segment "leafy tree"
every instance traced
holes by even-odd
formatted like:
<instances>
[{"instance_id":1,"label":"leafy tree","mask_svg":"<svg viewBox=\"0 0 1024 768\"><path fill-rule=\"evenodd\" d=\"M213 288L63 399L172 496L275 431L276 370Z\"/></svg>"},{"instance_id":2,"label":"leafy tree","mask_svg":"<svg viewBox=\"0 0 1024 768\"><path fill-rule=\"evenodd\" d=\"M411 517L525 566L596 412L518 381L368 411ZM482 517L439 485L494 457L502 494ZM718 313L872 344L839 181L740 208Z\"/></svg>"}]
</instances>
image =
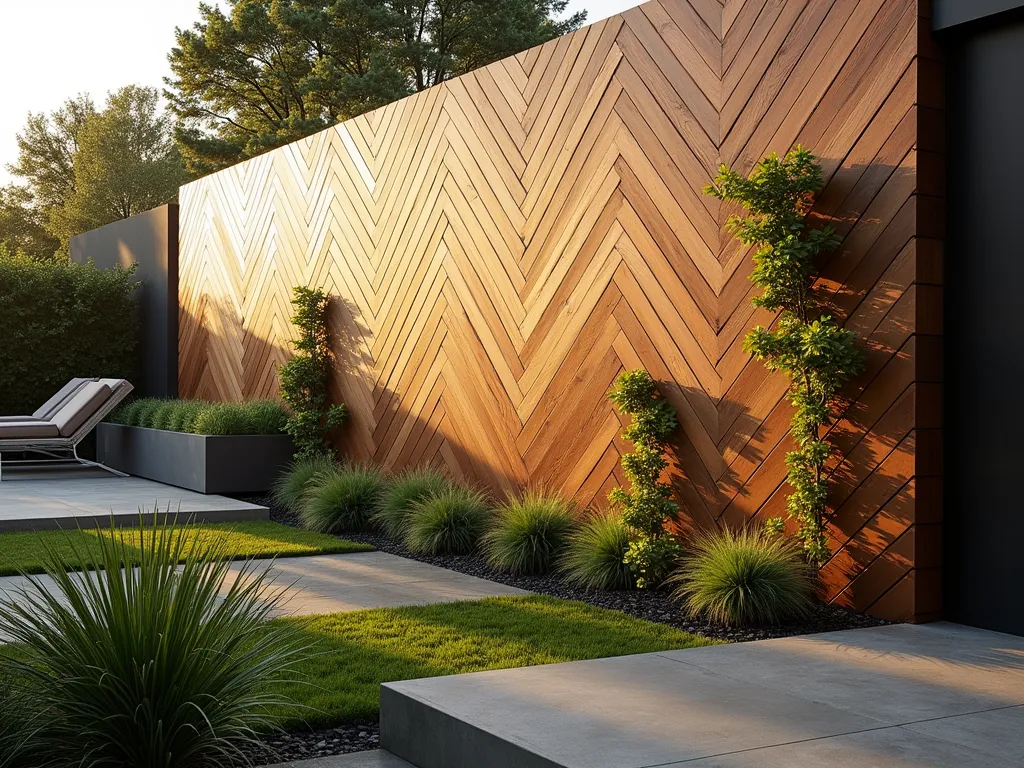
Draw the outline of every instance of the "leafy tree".
<instances>
[{"instance_id":1,"label":"leafy tree","mask_svg":"<svg viewBox=\"0 0 1024 768\"><path fill-rule=\"evenodd\" d=\"M822 185L821 171L813 154L799 145L781 160L775 152L761 161L747 178L723 165L705 192L722 200L739 202L750 214L747 218L732 216L726 226L743 244L757 247L751 279L763 292L753 299L754 306L780 313L773 328L756 327L746 336L744 349L765 363L770 370L783 372L791 378L790 399L796 409L791 422L791 433L799 448L787 454L788 481L793 490L788 499L788 514L798 522L798 533L809 561L820 566L830 556L824 526L829 481L824 469L832 448L821 432L830 421L830 408L842 385L863 369L863 354L855 345L855 334L839 326L835 319L821 312L821 302L814 292L812 276L816 257L837 247L839 240L831 226L806 230L806 218Z\"/></svg>"},{"instance_id":2,"label":"leafy tree","mask_svg":"<svg viewBox=\"0 0 1024 768\"><path fill-rule=\"evenodd\" d=\"M177 44L169 55L173 76L167 79L166 97L180 120L176 135L186 166L194 173L209 172L293 140L577 28L586 16L581 12L560 21L555 18L564 11L568 0L228 0L229 12L205 3L200 4L201 19L190 29L177 29Z\"/></svg>"},{"instance_id":3,"label":"leafy tree","mask_svg":"<svg viewBox=\"0 0 1024 768\"><path fill-rule=\"evenodd\" d=\"M619 410L632 417L631 425L623 431L623 437L634 444L633 452L622 456L621 463L630 488L614 488L608 498L622 508L622 517L630 536L630 543L624 559L637 578L638 588L658 587L670 573L679 554L679 545L664 526L676 517L678 507L671 497L671 485L659 479L668 464L664 456L667 439L677 425L676 411L660 396L655 382L645 370L634 370L621 373L608 397Z\"/></svg>"},{"instance_id":4,"label":"leafy tree","mask_svg":"<svg viewBox=\"0 0 1024 768\"><path fill-rule=\"evenodd\" d=\"M51 235L47 229L45 216L39 209L32 205L30 192L23 186L12 185L0 189L0 246L11 253L23 253L37 260L53 259L59 248L60 244L59 240Z\"/></svg>"},{"instance_id":5,"label":"leafy tree","mask_svg":"<svg viewBox=\"0 0 1024 768\"><path fill-rule=\"evenodd\" d=\"M78 146L73 156L74 187L62 206L52 213L51 230L65 241L74 235L119 219L126 218L174 200L180 184L187 180L180 157L172 140L169 119L159 110L157 89L128 85L111 94L103 111L88 116L78 132Z\"/></svg>"},{"instance_id":6,"label":"leafy tree","mask_svg":"<svg viewBox=\"0 0 1024 768\"><path fill-rule=\"evenodd\" d=\"M71 195L75 188L74 158L79 146L79 135L87 119L96 113L95 104L86 93L67 100L58 110L49 114L41 113L29 114L24 129L17 135L18 161L8 166L10 173L22 178L29 192L30 202L39 211L46 212L61 208Z\"/></svg>"}]
</instances>

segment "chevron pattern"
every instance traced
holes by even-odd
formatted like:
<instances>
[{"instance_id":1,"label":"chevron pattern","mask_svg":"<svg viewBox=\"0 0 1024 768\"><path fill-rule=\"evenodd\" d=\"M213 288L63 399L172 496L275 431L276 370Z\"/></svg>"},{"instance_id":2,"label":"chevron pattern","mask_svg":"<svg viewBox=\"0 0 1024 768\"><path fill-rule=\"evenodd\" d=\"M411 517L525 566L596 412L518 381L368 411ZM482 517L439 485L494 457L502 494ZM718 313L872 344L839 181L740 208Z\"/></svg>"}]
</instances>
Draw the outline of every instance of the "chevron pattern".
<instances>
[{"instance_id":1,"label":"chevron pattern","mask_svg":"<svg viewBox=\"0 0 1024 768\"><path fill-rule=\"evenodd\" d=\"M921 23L915 0L657 0L188 185L181 190L179 389L183 395L229 400L274 395L277 366L288 357L290 290L301 283L324 286L337 298L331 313L338 359L335 395L352 409L341 447L349 455L395 468L432 463L501 492L536 483L598 506L620 480L621 422L605 395L617 373L642 366L658 380L681 418L670 471L689 525L710 526L784 514L788 406L785 379L770 375L740 349L746 330L773 318L751 308L750 255L721 230L730 210L700 192L722 161L748 171L761 156L803 142L820 156L829 182L815 211L846 238L819 277L836 313L866 341L870 366L850 390L846 411L836 424L834 559L825 570L829 600L891 618L921 618L921 531L914 504L920 493L921 342L917 326L922 304L918 122Z\"/></svg>"}]
</instances>

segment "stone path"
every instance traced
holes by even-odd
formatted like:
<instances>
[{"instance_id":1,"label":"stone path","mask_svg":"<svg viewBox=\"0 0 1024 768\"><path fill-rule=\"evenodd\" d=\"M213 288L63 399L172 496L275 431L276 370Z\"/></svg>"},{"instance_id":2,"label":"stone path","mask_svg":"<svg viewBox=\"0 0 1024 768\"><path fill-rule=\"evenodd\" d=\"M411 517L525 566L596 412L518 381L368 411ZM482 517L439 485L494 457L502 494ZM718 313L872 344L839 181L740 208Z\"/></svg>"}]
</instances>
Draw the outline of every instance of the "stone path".
<instances>
[{"instance_id":1,"label":"stone path","mask_svg":"<svg viewBox=\"0 0 1024 768\"><path fill-rule=\"evenodd\" d=\"M121 478L99 470L72 471L56 470L45 476L38 473L27 474L5 467L0 485L0 533L27 530L90 528L109 524L112 514L118 524L136 524L140 508L151 515L156 504L162 513L176 513L183 518L192 518L204 522L229 522L268 519L270 514L265 507L221 496L201 494L136 477Z\"/></svg>"},{"instance_id":2,"label":"stone path","mask_svg":"<svg viewBox=\"0 0 1024 768\"><path fill-rule=\"evenodd\" d=\"M309 615L350 611L369 608L427 604L476 599L493 596L528 594L522 590L419 562L380 552L358 553L277 559L270 568L276 587L283 591L281 606L276 615ZM27 577L13 576L0 578L0 598L17 599L18 592L27 586ZM46 576L32 576L52 590L53 582ZM234 574L242 567L239 562L232 565Z\"/></svg>"}]
</instances>

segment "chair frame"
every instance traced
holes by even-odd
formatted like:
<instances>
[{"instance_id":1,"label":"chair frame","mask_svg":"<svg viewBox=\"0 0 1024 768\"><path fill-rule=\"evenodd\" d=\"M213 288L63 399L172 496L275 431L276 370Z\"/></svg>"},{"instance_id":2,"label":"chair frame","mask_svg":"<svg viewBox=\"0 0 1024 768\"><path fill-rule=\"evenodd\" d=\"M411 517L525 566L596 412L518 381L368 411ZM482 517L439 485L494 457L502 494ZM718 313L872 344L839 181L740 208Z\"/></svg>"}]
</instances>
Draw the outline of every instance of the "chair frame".
<instances>
[{"instance_id":1,"label":"chair frame","mask_svg":"<svg viewBox=\"0 0 1024 768\"><path fill-rule=\"evenodd\" d=\"M77 447L91 431L133 391L134 386L125 380L111 391L110 397L69 437L36 438L20 438L0 439L0 483L2 480L3 452L20 452L40 453L53 458L34 460L8 460L7 464L15 464L49 462L67 462L72 461L82 465L96 467L121 477L127 477L128 475L100 463L80 457L77 453ZM58 452L67 452L67 456L58 456Z\"/></svg>"}]
</instances>

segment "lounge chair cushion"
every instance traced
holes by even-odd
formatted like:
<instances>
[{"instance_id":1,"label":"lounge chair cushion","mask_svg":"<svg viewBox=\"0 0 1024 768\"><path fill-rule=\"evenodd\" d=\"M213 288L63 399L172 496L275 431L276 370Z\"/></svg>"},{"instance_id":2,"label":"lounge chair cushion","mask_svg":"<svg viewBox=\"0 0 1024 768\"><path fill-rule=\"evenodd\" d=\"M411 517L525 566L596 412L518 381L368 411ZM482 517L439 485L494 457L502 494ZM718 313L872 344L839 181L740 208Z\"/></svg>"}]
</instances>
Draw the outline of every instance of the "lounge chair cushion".
<instances>
[{"instance_id":1,"label":"lounge chair cushion","mask_svg":"<svg viewBox=\"0 0 1024 768\"><path fill-rule=\"evenodd\" d=\"M0 422L0 440L29 439L45 439L59 437L58 427L53 423L37 420L24 422Z\"/></svg>"},{"instance_id":2,"label":"lounge chair cushion","mask_svg":"<svg viewBox=\"0 0 1024 768\"><path fill-rule=\"evenodd\" d=\"M73 378L34 412L32 416L37 419L50 420L86 383L96 381L96 378Z\"/></svg>"},{"instance_id":3,"label":"lounge chair cushion","mask_svg":"<svg viewBox=\"0 0 1024 768\"><path fill-rule=\"evenodd\" d=\"M89 382L82 386L70 400L53 416L52 421L57 427L61 436L70 437L84 424L88 421L111 395L111 388L102 382Z\"/></svg>"}]
</instances>

